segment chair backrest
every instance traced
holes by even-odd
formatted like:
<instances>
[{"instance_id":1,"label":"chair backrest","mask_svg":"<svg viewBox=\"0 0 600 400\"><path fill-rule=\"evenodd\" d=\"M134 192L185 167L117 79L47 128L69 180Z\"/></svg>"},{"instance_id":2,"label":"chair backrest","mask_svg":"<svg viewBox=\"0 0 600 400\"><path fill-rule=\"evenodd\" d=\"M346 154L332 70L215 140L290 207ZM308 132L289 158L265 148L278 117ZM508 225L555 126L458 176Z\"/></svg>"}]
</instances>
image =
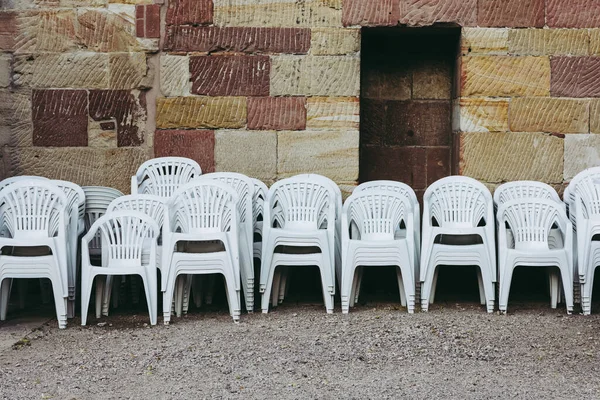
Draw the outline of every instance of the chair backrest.
<instances>
[{"instance_id":1,"label":"chair backrest","mask_svg":"<svg viewBox=\"0 0 600 400\"><path fill-rule=\"evenodd\" d=\"M394 181L384 180L377 180L363 183L356 187L353 193L357 193L363 191L383 190L396 192L401 194L409 199L415 207L419 207L419 203L416 194L412 188L408 185L404 183Z\"/></svg>"},{"instance_id":2,"label":"chair backrest","mask_svg":"<svg viewBox=\"0 0 600 400\"><path fill-rule=\"evenodd\" d=\"M34 242L36 238L46 238L56 236L65 225L65 217L68 203L67 198L61 189L49 180L33 179L23 179L8 185L0 191L0 200L3 204L3 215L6 226L12 237L16 239L22 239Z\"/></svg>"},{"instance_id":3,"label":"chair backrest","mask_svg":"<svg viewBox=\"0 0 600 400\"><path fill-rule=\"evenodd\" d=\"M111 202L106 211L107 214L119 211L124 211L129 210L134 211L138 211L150 217L156 222L159 227L162 227L164 221L165 211L165 202L163 198L156 196L139 194L137 195L128 195L116 198Z\"/></svg>"},{"instance_id":4,"label":"chair backrest","mask_svg":"<svg viewBox=\"0 0 600 400\"><path fill-rule=\"evenodd\" d=\"M585 218L600 217L600 175L595 175L589 174L580 178L574 188L573 193L575 197L580 199L580 204L572 203L577 208L581 207L581 215Z\"/></svg>"},{"instance_id":5,"label":"chair backrest","mask_svg":"<svg viewBox=\"0 0 600 400\"><path fill-rule=\"evenodd\" d=\"M196 161L182 157L162 157L149 160L143 163L132 180L131 194L149 194L159 196L164 198L168 198L181 186L202 175L201 167Z\"/></svg>"},{"instance_id":6,"label":"chair backrest","mask_svg":"<svg viewBox=\"0 0 600 400\"><path fill-rule=\"evenodd\" d=\"M253 220L255 224L263 214L264 207L264 203L268 190L268 188L266 184L260 180L255 178L251 178L254 185L254 193L252 202L253 204Z\"/></svg>"},{"instance_id":7,"label":"chair backrest","mask_svg":"<svg viewBox=\"0 0 600 400\"><path fill-rule=\"evenodd\" d=\"M58 180L52 180L53 183L63 190L67 198L69 212L74 216L74 212L78 218L84 218L85 210L85 202L86 198L84 190L78 185L74 183L68 181Z\"/></svg>"},{"instance_id":8,"label":"chair backrest","mask_svg":"<svg viewBox=\"0 0 600 400\"><path fill-rule=\"evenodd\" d=\"M245 223L248 221L251 225L252 221L252 202L254 194L254 184L248 176L239 173L227 172L216 172L214 173L205 174L195 179L196 182L201 181L206 179L211 180L216 180L226 184L236 191L238 195L238 217L240 223Z\"/></svg>"},{"instance_id":9,"label":"chair backrest","mask_svg":"<svg viewBox=\"0 0 600 400\"><path fill-rule=\"evenodd\" d=\"M103 246L103 253L107 258L108 266L112 267L117 266L123 267L132 266L140 266L145 244L148 238L155 239L158 237L160 230L155 220L151 217L138 211L126 210L122 210L106 214L95 221L85 239L92 242L96 236L100 236ZM150 257L150 262L155 262L156 258Z\"/></svg>"},{"instance_id":10,"label":"chair backrest","mask_svg":"<svg viewBox=\"0 0 600 400\"><path fill-rule=\"evenodd\" d=\"M238 194L228 185L217 180L195 180L178 188L167 204L170 219L164 223L169 223L171 232L179 230L183 233L210 233L231 231L234 226L237 230L238 218L237 214Z\"/></svg>"},{"instance_id":11,"label":"chair backrest","mask_svg":"<svg viewBox=\"0 0 600 400\"><path fill-rule=\"evenodd\" d=\"M434 218L441 227L477 227L483 219L486 225L494 222L487 219L493 218L493 200L490 192L483 184L472 178L461 176L449 176L434 182L425 192L423 201L425 210L424 224L431 224ZM431 219L426 222L425 217Z\"/></svg>"},{"instance_id":12,"label":"chair backrest","mask_svg":"<svg viewBox=\"0 0 600 400\"><path fill-rule=\"evenodd\" d=\"M13 183L24 180L42 180L47 181L51 180L45 177L37 176L30 176L24 175L26 176L17 176L6 178L1 181L0 182L0 190Z\"/></svg>"},{"instance_id":13,"label":"chair backrest","mask_svg":"<svg viewBox=\"0 0 600 400\"><path fill-rule=\"evenodd\" d=\"M533 181L513 181L501 185L495 190L493 198L496 205L499 206L508 201L518 199L527 198L548 199L562 204L562 202L556 190L549 185L541 182Z\"/></svg>"},{"instance_id":14,"label":"chair backrest","mask_svg":"<svg viewBox=\"0 0 600 400\"><path fill-rule=\"evenodd\" d=\"M105 214L107 209L112 201L119 197L123 196L123 193L116 189L107 187L95 186L84 186L82 188L86 196L85 215L84 220L86 230L89 230L96 220ZM98 233L93 241L89 242L90 254L98 254L101 247L100 235Z\"/></svg>"},{"instance_id":15,"label":"chair backrest","mask_svg":"<svg viewBox=\"0 0 600 400\"><path fill-rule=\"evenodd\" d=\"M404 194L387 190L376 190L375 189L357 192L350 196L346 201L344 205L344 214L348 219L348 225L356 224L361 240L393 240L395 231L399 228L401 221L408 222L408 217L412 211L413 206L411 202Z\"/></svg>"},{"instance_id":16,"label":"chair backrest","mask_svg":"<svg viewBox=\"0 0 600 400\"><path fill-rule=\"evenodd\" d=\"M272 185L267 195L267 200L264 206L269 208L269 212L276 209L281 223L288 229L293 229L310 230L317 229L323 225L325 219L329 223L335 223L336 194L330 184L311 178L304 180L298 177L293 177L281 180ZM330 212L333 212L332 216L328 217Z\"/></svg>"},{"instance_id":17,"label":"chair backrest","mask_svg":"<svg viewBox=\"0 0 600 400\"><path fill-rule=\"evenodd\" d=\"M538 248L549 249L548 242L552 227L558 225L564 230L567 217L563 207L558 203L551 199L541 199L529 197L511 200L505 202L499 206L498 215L501 223L507 223L513 234L516 249L534 249Z\"/></svg>"}]
</instances>

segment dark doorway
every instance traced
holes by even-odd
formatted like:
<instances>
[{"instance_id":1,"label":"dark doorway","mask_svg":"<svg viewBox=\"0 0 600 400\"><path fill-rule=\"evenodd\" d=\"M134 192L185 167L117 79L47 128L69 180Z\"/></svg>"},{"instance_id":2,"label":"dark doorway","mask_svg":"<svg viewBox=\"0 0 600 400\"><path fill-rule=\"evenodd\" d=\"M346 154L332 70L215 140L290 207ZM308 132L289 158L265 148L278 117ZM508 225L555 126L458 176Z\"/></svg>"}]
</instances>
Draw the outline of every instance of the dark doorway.
<instances>
[{"instance_id":1,"label":"dark doorway","mask_svg":"<svg viewBox=\"0 0 600 400\"><path fill-rule=\"evenodd\" d=\"M460 28L364 28L362 32L361 69L361 105L360 182L381 179L389 179L403 182L414 188L420 199L427 186L438 179L452 174L452 102L455 97L453 87L455 63L459 48Z\"/></svg>"}]
</instances>

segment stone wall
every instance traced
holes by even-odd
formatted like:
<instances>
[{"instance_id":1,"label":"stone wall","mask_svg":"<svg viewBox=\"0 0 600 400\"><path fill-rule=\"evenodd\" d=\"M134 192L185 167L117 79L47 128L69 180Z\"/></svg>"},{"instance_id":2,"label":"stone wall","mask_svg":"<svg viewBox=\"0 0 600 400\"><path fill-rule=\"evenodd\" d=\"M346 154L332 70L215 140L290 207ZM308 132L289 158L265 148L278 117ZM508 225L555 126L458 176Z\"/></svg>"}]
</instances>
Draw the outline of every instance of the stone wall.
<instances>
[{"instance_id":1,"label":"stone wall","mask_svg":"<svg viewBox=\"0 0 600 400\"><path fill-rule=\"evenodd\" d=\"M534 179L561 186L580 170L600 162L600 30L600 3L594 0L176 0L154 5L151 0L4 0L0 16L0 142L3 146L0 175L39 174L86 184L111 185L127 191L129 177L142 161L154 155L184 155L198 160L205 171L241 171L269 182L304 171L322 173L345 185L354 186L359 174L360 26L427 26L440 23L463 27L456 80L458 90L453 113L455 156L460 172L493 185L507 180Z\"/></svg>"}]
</instances>

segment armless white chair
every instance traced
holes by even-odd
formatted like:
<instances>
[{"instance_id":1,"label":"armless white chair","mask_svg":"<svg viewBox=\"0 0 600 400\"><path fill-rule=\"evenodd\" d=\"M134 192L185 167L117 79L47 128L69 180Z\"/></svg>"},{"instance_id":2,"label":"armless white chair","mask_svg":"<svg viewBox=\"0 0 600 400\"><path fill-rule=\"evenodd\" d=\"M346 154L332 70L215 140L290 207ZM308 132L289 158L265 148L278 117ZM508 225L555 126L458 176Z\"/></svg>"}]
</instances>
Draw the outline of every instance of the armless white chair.
<instances>
[{"instance_id":1,"label":"armless white chair","mask_svg":"<svg viewBox=\"0 0 600 400\"><path fill-rule=\"evenodd\" d=\"M180 186L203 174L200 166L196 161L182 157L161 157L149 160L143 163L138 169L137 173L131 179L131 194L151 194L165 198L169 198Z\"/></svg>"}]
</instances>

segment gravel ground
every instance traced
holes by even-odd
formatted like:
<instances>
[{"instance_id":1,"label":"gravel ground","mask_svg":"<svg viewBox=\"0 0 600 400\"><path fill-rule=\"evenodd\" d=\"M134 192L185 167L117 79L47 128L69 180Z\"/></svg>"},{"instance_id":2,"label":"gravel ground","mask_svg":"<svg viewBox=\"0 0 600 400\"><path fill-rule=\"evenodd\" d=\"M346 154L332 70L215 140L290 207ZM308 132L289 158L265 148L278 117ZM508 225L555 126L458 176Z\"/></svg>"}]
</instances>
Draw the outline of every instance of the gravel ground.
<instances>
[{"instance_id":1,"label":"gravel ground","mask_svg":"<svg viewBox=\"0 0 600 400\"><path fill-rule=\"evenodd\" d=\"M148 327L146 315L117 315L104 319L101 327L93 318L89 327L80 327L77 319L69 322L69 329L60 331L53 319L30 334L27 339L0 353L0 397L8 399L217 398L237 399L372 398L502 398L537 399L600 398L600 316L566 315L563 307L552 311L546 303L511 304L508 315L488 314L478 304L446 302L432 306L430 312L410 315L393 304L373 303L357 307L348 315L327 315L321 305L287 304L268 314L243 315L240 324L234 324L224 311L195 312L166 326Z\"/></svg>"}]
</instances>

